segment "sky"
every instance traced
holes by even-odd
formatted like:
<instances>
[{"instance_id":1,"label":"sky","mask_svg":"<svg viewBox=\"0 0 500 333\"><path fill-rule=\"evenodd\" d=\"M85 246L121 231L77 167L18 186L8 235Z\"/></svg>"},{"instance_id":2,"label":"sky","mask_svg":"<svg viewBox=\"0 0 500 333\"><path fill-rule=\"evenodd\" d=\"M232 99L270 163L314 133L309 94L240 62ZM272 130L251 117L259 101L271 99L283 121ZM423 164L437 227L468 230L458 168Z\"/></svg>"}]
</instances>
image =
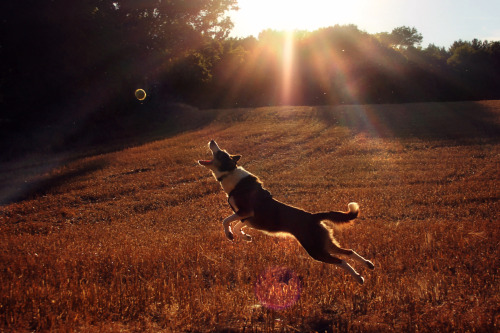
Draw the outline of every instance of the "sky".
<instances>
[{"instance_id":1,"label":"sky","mask_svg":"<svg viewBox=\"0 0 500 333\"><path fill-rule=\"evenodd\" d=\"M257 36L261 31L270 28L276 30L292 30L296 29L313 31L321 28L335 25L356 24L358 28L371 34L381 32L390 32L395 28L401 26L415 27L423 36L422 46L426 47L430 44L447 48L460 39L467 41L477 38L481 40L500 41L500 0L422 0L416 1L402 0L315 0L294 1L290 0L238 0L239 11L229 13L235 26L230 36L237 37Z\"/></svg>"}]
</instances>

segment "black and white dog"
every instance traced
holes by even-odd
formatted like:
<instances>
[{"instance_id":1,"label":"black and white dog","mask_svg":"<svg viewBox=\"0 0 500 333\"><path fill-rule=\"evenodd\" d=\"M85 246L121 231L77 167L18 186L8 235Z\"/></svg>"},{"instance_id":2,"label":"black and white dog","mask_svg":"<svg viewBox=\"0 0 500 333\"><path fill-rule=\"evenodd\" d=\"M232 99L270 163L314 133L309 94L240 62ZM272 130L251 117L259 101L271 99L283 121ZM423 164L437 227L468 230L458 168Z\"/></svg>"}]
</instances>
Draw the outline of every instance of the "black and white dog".
<instances>
[{"instance_id":1,"label":"black and white dog","mask_svg":"<svg viewBox=\"0 0 500 333\"><path fill-rule=\"evenodd\" d=\"M370 269L375 269L371 261L365 259L352 250L341 248L328 229L322 221L327 220L337 224L347 223L357 217L359 213L359 207L357 203L348 203L349 212L332 211L328 212L312 213L287 205L274 199L268 191L264 189L260 180L254 175L237 165L241 155L231 155L219 148L214 140L209 142L209 147L213 154L213 160L199 160L200 164L210 169L228 196L228 202L235 213L223 220L224 232L231 241L234 237L230 229L230 223L238 221L233 228L233 232L242 236L244 240L250 241L251 237L243 232L242 227L246 226L269 233L287 233L293 235L305 249L311 257L319 261L337 265L353 276L361 285L364 281L363 277L359 274L345 261L335 257L331 253L341 254L362 263Z\"/></svg>"}]
</instances>

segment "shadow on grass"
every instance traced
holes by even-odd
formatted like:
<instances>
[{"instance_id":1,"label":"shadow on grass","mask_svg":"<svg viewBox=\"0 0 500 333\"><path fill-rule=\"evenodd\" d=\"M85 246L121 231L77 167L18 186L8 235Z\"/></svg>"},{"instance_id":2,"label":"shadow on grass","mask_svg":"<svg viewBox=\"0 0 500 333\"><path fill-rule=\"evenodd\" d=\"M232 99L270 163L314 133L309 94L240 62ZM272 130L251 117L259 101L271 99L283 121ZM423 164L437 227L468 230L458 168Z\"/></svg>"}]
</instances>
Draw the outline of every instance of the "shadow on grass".
<instances>
[{"instance_id":1,"label":"shadow on grass","mask_svg":"<svg viewBox=\"0 0 500 333\"><path fill-rule=\"evenodd\" d=\"M215 115L187 105L165 103L165 105L159 104L135 107L118 114L108 113L95 113L85 117L75 118L69 113L51 121L41 123L0 127L0 162L18 162L30 155L46 156L63 155L68 156L72 155L74 159L86 156L120 150L152 141L170 137L183 132L197 129L212 121Z\"/></svg>"},{"instance_id":2,"label":"shadow on grass","mask_svg":"<svg viewBox=\"0 0 500 333\"><path fill-rule=\"evenodd\" d=\"M52 170L84 157L107 153L174 136L180 133L197 129L213 120L214 113L201 111L190 106L175 104L153 112L151 108L133 113L129 112L118 117L107 116L90 117L72 129L62 125L68 123L61 119L61 124L53 126L49 129L40 130L38 135L30 133L19 133L19 137L30 135L30 141L16 142L15 137L11 138L9 148L12 154L4 154L0 160L5 159L0 165L0 205L22 201L42 195L75 178L80 177L104 167L107 163L103 160L88 163L77 169L54 175Z\"/></svg>"},{"instance_id":3,"label":"shadow on grass","mask_svg":"<svg viewBox=\"0 0 500 333\"><path fill-rule=\"evenodd\" d=\"M89 174L105 167L108 163L103 159L99 159L82 165L75 169L69 170L56 174L50 174L51 167L47 165L41 165L36 168L31 168L28 170L6 172L0 182L0 205L4 205L23 201L44 195L55 190L60 186L72 180ZM31 178L26 174L35 175Z\"/></svg>"},{"instance_id":4,"label":"shadow on grass","mask_svg":"<svg viewBox=\"0 0 500 333\"><path fill-rule=\"evenodd\" d=\"M485 103L475 102L426 103L384 105L356 105L332 107L315 107L317 117L330 126L344 126L356 132L362 132L374 137L389 138L393 137L401 139L410 138L415 138L432 141L450 141L457 145L461 145L477 139L497 143L500 138L499 112L500 102L493 101L491 106Z\"/></svg>"},{"instance_id":5,"label":"shadow on grass","mask_svg":"<svg viewBox=\"0 0 500 333\"><path fill-rule=\"evenodd\" d=\"M86 155L91 155L110 152L144 144L153 141L168 138L184 132L198 129L213 120L215 113L207 112L190 106L181 104L167 104L162 106L134 110L138 112L129 112L118 117L108 117L100 119L89 118L86 123L69 135L65 139L56 149L63 150L79 151Z\"/></svg>"},{"instance_id":6,"label":"shadow on grass","mask_svg":"<svg viewBox=\"0 0 500 333\"><path fill-rule=\"evenodd\" d=\"M0 152L0 176L0 205L21 201L42 195L70 180L98 170L107 164L102 160L88 163L80 168L54 175L52 170L84 157L107 153L174 136L183 132L197 129L212 121L215 116L214 112L205 112L189 106L175 104L153 111L148 109L115 117L108 116L99 118L89 117L85 122L78 124L73 129L67 126L68 122L61 119L61 124L46 128L35 133L31 130L25 130L25 133L17 133L20 140L16 140L16 136L10 137L8 148L10 152ZM27 136L31 138L27 140L22 138Z\"/></svg>"}]
</instances>

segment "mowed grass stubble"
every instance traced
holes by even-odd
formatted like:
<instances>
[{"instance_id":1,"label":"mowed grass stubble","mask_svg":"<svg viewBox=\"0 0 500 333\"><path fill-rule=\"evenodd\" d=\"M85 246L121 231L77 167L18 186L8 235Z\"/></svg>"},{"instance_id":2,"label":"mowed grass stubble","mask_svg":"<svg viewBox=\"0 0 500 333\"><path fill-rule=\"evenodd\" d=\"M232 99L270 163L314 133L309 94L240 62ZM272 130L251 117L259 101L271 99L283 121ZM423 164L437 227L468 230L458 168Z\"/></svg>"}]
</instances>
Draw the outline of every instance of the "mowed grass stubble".
<instances>
[{"instance_id":1,"label":"mowed grass stubble","mask_svg":"<svg viewBox=\"0 0 500 333\"><path fill-rule=\"evenodd\" d=\"M214 119L201 128L130 149L77 160L35 177L32 185L43 182L44 186L23 200L3 205L0 209L0 329L7 331L59 330L110 331L210 331L228 329L240 330L423 331L495 331L500 323L499 312L499 183L500 147L498 141L500 101L483 102L325 107L277 107L237 110L211 110ZM353 263L366 279L362 287L340 269L312 260L293 238L271 237L249 229L254 242L229 241L224 237L221 222L230 212L225 195L208 171L195 162L210 155L206 143L215 138L227 151L244 155L239 163L258 176L277 199L308 210L344 210L350 200L360 203L361 215L351 227L334 232L342 247L353 248L376 265L374 272ZM300 298L290 306L276 311L261 305L254 289L264 271L275 268L287 268L300 279ZM4 171L1 179L8 179L10 171ZM52 185L50 179L65 179Z\"/></svg>"}]
</instances>

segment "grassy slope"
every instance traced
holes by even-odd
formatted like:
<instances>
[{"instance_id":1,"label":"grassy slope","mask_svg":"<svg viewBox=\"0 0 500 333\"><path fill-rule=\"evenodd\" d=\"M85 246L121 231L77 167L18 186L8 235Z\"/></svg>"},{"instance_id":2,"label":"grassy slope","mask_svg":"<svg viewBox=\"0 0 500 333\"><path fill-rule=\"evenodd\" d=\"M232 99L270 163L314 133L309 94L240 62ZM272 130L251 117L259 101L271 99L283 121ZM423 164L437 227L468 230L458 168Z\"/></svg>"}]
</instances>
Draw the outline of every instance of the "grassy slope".
<instances>
[{"instance_id":1,"label":"grassy slope","mask_svg":"<svg viewBox=\"0 0 500 333\"><path fill-rule=\"evenodd\" d=\"M500 225L499 220L500 100L475 103L463 103L322 107L276 107L241 110L199 111L211 113L207 125L166 139L122 151L80 159L33 177L25 200L0 207L0 330L66 329L73 328L98 331L255 329L260 330L411 330L499 330L499 253ZM351 200L360 203L362 214L353 227L339 230L335 234L339 242L373 261L377 268L372 272L354 264L367 280L361 287L339 269L311 260L293 239L272 237L250 230L255 240L248 244L239 239L232 243L223 236L221 220L231 212L219 186L195 160L209 156L206 144L212 137L230 152L243 154L242 165L260 177L277 199L311 210L343 210ZM282 311L273 311L260 306L253 289L259 275L265 268L282 266L292 269L302 280L301 298L294 306ZM4 170L2 179L12 177L20 171Z\"/></svg>"}]
</instances>

